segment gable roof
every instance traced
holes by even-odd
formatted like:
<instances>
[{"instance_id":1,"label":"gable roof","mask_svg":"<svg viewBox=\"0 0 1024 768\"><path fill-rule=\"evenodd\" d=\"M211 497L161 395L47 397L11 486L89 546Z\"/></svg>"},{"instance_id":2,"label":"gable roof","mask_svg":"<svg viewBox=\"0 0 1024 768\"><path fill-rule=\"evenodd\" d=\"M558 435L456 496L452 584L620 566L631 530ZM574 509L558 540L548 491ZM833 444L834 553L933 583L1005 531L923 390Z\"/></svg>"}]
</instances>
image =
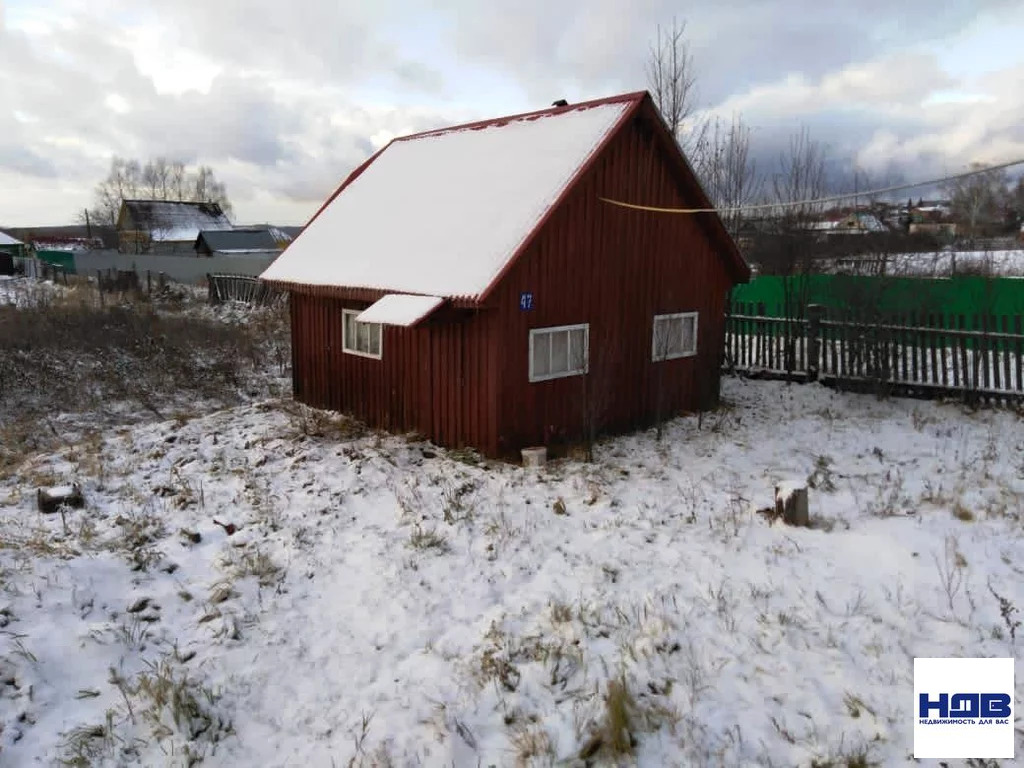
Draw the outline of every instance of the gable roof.
<instances>
[{"instance_id":1,"label":"gable roof","mask_svg":"<svg viewBox=\"0 0 1024 768\"><path fill-rule=\"evenodd\" d=\"M484 299L530 241L552 211L622 125L644 104L657 115L647 92L640 92L396 138L354 171L311 219L304 231L260 277L283 288L307 286L331 289L363 289L367 292L427 294L474 304ZM671 164L697 203L711 205L660 117L661 140L668 136ZM700 216L711 236L723 243L737 279L745 280L749 272L717 214Z\"/></svg>"},{"instance_id":2,"label":"gable roof","mask_svg":"<svg viewBox=\"0 0 1024 768\"><path fill-rule=\"evenodd\" d=\"M132 228L150 232L154 242L196 241L200 231L232 229L232 225L218 203L208 202L174 201L166 200L123 200L118 219L118 230ZM127 227L124 220L126 216L130 217L133 227Z\"/></svg>"},{"instance_id":3,"label":"gable roof","mask_svg":"<svg viewBox=\"0 0 1024 768\"><path fill-rule=\"evenodd\" d=\"M200 232L195 244L196 251L204 244L207 250L214 252L260 252L269 251L276 252L282 249L270 228L245 228L227 230L204 230Z\"/></svg>"},{"instance_id":4,"label":"gable roof","mask_svg":"<svg viewBox=\"0 0 1024 768\"><path fill-rule=\"evenodd\" d=\"M23 243L0 230L0 246L24 245Z\"/></svg>"}]
</instances>

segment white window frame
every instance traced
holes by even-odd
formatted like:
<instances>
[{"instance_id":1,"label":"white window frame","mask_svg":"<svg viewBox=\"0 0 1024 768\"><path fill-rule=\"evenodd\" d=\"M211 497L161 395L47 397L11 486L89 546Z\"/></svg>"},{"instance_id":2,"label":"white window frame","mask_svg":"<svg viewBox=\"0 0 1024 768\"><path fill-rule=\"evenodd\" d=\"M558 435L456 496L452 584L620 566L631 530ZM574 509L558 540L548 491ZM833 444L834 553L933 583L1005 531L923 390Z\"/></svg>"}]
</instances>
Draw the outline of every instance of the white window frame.
<instances>
[{"instance_id":1,"label":"white window frame","mask_svg":"<svg viewBox=\"0 0 1024 768\"><path fill-rule=\"evenodd\" d=\"M666 360L677 359L696 356L698 349L698 342L699 312L693 311L667 314L654 315L652 326L652 361L657 362ZM659 323L666 323L675 319L689 319L693 319L693 342L692 349L674 353L660 352L658 348L658 329Z\"/></svg>"},{"instance_id":2,"label":"white window frame","mask_svg":"<svg viewBox=\"0 0 1024 768\"><path fill-rule=\"evenodd\" d=\"M356 319L364 310L359 310L343 309L342 335L343 349L343 353L378 360L382 359L383 351L383 341L384 337L382 324L376 323L359 323ZM376 325L379 329L379 353L375 354L357 349L350 348L348 345L348 339L347 326L349 322L357 323L361 325L373 326Z\"/></svg>"},{"instance_id":3,"label":"white window frame","mask_svg":"<svg viewBox=\"0 0 1024 768\"><path fill-rule=\"evenodd\" d=\"M529 379L530 383L587 374L589 367L589 323L529 329L528 364ZM572 364L573 356L570 344L571 336L570 331L582 330L584 335L584 352L582 368L570 368L565 372L550 373L537 375L534 371L534 344L536 336L563 333L567 333L567 361ZM550 348L549 344L549 369L550 367Z\"/></svg>"}]
</instances>

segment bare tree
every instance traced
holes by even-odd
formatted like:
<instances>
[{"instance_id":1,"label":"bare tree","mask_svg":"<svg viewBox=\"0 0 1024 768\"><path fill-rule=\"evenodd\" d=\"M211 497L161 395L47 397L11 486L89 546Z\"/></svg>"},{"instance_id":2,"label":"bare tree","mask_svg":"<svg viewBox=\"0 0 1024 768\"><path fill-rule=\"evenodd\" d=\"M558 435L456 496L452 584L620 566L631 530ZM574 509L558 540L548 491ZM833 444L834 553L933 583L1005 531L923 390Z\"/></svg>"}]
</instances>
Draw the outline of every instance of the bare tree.
<instances>
[{"instance_id":1,"label":"bare tree","mask_svg":"<svg viewBox=\"0 0 1024 768\"><path fill-rule=\"evenodd\" d=\"M1009 182L1005 169L986 171L976 175L954 180L945 186L944 191L950 198L953 217L966 236L973 237L993 233L1002 226L1005 220L1005 209L1010 201ZM985 167L977 162L970 165L970 170L980 170Z\"/></svg>"},{"instance_id":2,"label":"bare tree","mask_svg":"<svg viewBox=\"0 0 1024 768\"><path fill-rule=\"evenodd\" d=\"M705 189L717 208L721 209L721 216L728 230L736 236L742 222L742 212L736 209L751 204L761 196L764 186L764 179L758 174L756 160L750 156L750 129L738 115L734 115L730 122L725 125L719 118L715 118L709 129L705 131L703 150L698 152L696 159L700 164L695 170L703 182Z\"/></svg>"},{"instance_id":3,"label":"bare tree","mask_svg":"<svg viewBox=\"0 0 1024 768\"><path fill-rule=\"evenodd\" d=\"M692 149L695 138L688 141L681 141L681 132L686 122L695 111L696 93L695 87L696 75L688 39L685 34L686 22L674 18L668 30L658 25L655 41L651 43L646 68L648 86L654 100L673 135L685 148Z\"/></svg>"},{"instance_id":4,"label":"bare tree","mask_svg":"<svg viewBox=\"0 0 1024 768\"><path fill-rule=\"evenodd\" d=\"M182 200L186 198L186 190L188 182L188 176L185 164L180 161L174 161L170 163L169 172L169 178L168 183L171 199Z\"/></svg>"},{"instance_id":5,"label":"bare tree","mask_svg":"<svg viewBox=\"0 0 1024 768\"><path fill-rule=\"evenodd\" d=\"M158 199L162 200L169 199L170 166L166 158L158 157L146 163L142 171L142 179L150 199Z\"/></svg>"},{"instance_id":6,"label":"bare tree","mask_svg":"<svg viewBox=\"0 0 1024 768\"><path fill-rule=\"evenodd\" d=\"M225 185L216 179L214 172L209 166L200 166L193 179L193 187L191 199L195 201L217 203L225 213L230 214L232 207L228 199Z\"/></svg>"},{"instance_id":7,"label":"bare tree","mask_svg":"<svg viewBox=\"0 0 1024 768\"><path fill-rule=\"evenodd\" d=\"M772 178L770 200L776 206L764 224L766 231L758 239L751 258L760 265L762 273L782 276L784 317L802 319L808 299L809 282L806 276L812 271L818 246L812 230L812 223L821 212L822 205L819 201L827 192L826 148L812 138L808 129L803 128L791 137L787 149L780 153L778 169ZM787 323L783 331L786 369L795 370L796 323Z\"/></svg>"},{"instance_id":8,"label":"bare tree","mask_svg":"<svg viewBox=\"0 0 1024 768\"><path fill-rule=\"evenodd\" d=\"M217 180L213 169L208 166L201 166L192 174L183 162L159 157L149 161L143 166L138 161L114 157L107 177L97 185L94 198L94 206L88 213L92 223L115 226L123 200L145 197L149 199L215 203L228 215L232 209L224 183Z\"/></svg>"}]
</instances>

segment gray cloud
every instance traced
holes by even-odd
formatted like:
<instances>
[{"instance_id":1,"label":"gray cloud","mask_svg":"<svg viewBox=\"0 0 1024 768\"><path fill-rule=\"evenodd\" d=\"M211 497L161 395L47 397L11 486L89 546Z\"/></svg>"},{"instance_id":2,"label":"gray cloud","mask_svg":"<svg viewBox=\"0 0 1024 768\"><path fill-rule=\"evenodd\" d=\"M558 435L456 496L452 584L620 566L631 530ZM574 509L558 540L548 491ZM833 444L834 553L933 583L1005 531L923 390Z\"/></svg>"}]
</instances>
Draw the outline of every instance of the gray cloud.
<instances>
[{"instance_id":1,"label":"gray cloud","mask_svg":"<svg viewBox=\"0 0 1024 768\"><path fill-rule=\"evenodd\" d=\"M392 136L488 115L544 106L557 96L576 99L643 87L646 52L657 23L669 22L679 5L669 0L597 0L552 3L548 0L435 0L426 6L402 0L363 3L320 0L284 4L274 0L183 0L173 3L119 0L59 0L27 31L0 24L0 191L12 177L36 179L33 190L59 183L62 196L84 206L113 154L143 158L159 154L209 164L226 180L242 218L274 218L274 211L312 210L354 166ZM1011 0L934 2L907 0L898 6L873 0L844 8L802 0L723 0L692 10L688 29L697 66L701 104L714 115L741 113L754 130L754 150L768 171L795 128L802 124L831 148L836 173L855 164L877 175L926 173L978 159L1000 159L1024 148L1024 97L1019 92L1022 68L995 73L980 83L957 83L932 53L916 44L955 37L980 14L1020 12ZM929 101L936 94L956 90L983 91L990 99L969 103Z\"/></svg>"}]
</instances>

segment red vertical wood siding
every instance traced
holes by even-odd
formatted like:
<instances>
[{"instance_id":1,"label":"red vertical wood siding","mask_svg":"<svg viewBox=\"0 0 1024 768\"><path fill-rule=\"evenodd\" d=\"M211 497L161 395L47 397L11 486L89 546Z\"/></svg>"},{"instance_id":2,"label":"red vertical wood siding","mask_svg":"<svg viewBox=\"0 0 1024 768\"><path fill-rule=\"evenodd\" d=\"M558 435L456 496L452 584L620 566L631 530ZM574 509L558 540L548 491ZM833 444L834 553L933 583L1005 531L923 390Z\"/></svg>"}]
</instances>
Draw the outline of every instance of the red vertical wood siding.
<instances>
[{"instance_id":1,"label":"red vertical wood siding","mask_svg":"<svg viewBox=\"0 0 1024 768\"><path fill-rule=\"evenodd\" d=\"M616 208L598 200L603 196L669 208L693 203L655 130L653 108L645 104L609 143L478 310L444 308L413 329L384 327L381 361L342 352L342 308L364 309L370 302L291 293L294 384L295 398L314 406L349 412L373 426L397 432L416 431L445 446L475 446L489 455L509 455L526 445L571 442L584 434L588 402L601 433L627 431L653 422L657 418L710 405L718 398L726 294L733 281L726 263L697 216L664 214ZM529 329L577 323L590 323L590 374L530 384L528 373ZM699 311L698 356L653 363L651 353L654 314ZM518 298L523 291L533 292L535 309L521 312Z\"/></svg>"},{"instance_id":2,"label":"red vertical wood siding","mask_svg":"<svg viewBox=\"0 0 1024 768\"><path fill-rule=\"evenodd\" d=\"M337 410L352 414L373 427L396 432L418 432L446 446L475 446L492 455L496 450L494 409L493 347L487 313L463 310L442 310L416 328L407 329L383 326L381 360L344 353L342 343L342 309L364 309L368 304L292 292L290 296L293 358L293 386L295 398L315 407Z\"/></svg>"},{"instance_id":3,"label":"red vertical wood siding","mask_svg":"<svg viewBox=\"0 0 1024 768\"><path fill-rule=\"evenodd\" d=\"M650 123L651 116L641 111L612 141L503 280L494 297L503 347L499 378L499 453L511 453L523 445L568 442L583 436L589 407L600 432L622 432L653 423L656 418L705 407L717 400L724 333L725 298L733 279L697 217L620 209L599 201L600 196L666 207L684 207L691 203L675 176ZM577 323L590 323L590 371L587 375L530 383L528 373L528 330ZM698 356L655 363L651 359L654 314L698 311ZM518 298L523 291L533 292L534 310L520 311Z\"/></svg>"}]
</instances>

